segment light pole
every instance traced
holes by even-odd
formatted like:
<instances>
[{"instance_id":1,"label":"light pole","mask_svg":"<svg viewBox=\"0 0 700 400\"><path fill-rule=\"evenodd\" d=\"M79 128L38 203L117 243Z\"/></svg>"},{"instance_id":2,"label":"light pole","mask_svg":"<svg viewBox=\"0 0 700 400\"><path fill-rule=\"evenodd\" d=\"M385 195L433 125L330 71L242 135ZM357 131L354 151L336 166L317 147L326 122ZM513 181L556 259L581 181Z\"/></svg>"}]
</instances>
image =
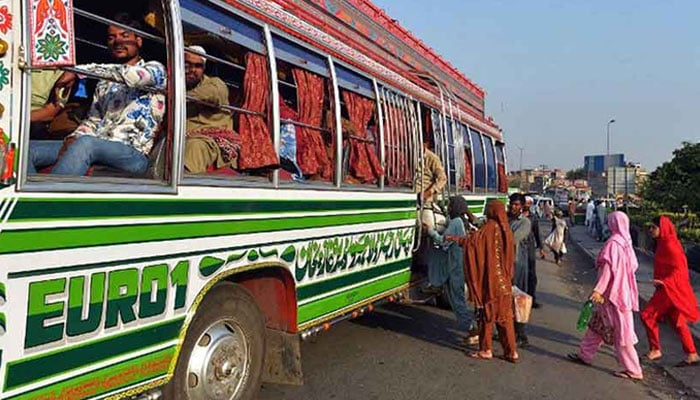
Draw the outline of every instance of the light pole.
<instances>
[{"instance_id":1,"label":"light pole","mask_svg":"<svg viewBox=\"0 0 700 400\"><path fill-rule=\"evenodd\" d=\"M606 134L607 139L606 154L604 165L604 168L606 176L606 192L607 190L607 181L609 180L608 171L609 164L610 148L610 128L611 124L615 123L617 121L614 119L610 119L607 124L606 128L607 136ZM613 193L614 191L614 187L615 183L613 180Z\"/></svg>"},{"instance_id":2,"label":"light pole","mask_svg":"<svg viewBox=\"0 0 700 400\"><path fill-rule=\"evenodd\" d=\"M523 170L523 152L525 148L525 147L516 146L519 150L519 167L521 179L521 183L520 187L522 191L525 186L525 174Z\"/></svg>"}]
</instances>

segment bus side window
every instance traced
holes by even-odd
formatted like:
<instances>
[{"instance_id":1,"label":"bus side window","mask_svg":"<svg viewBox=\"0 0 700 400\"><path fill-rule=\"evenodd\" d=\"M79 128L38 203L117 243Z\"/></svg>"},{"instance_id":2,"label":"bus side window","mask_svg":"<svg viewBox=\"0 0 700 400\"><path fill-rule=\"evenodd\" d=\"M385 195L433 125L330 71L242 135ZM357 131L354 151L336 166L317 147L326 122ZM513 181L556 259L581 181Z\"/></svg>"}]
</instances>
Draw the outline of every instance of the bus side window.
<instances>
[{"instance_id":1,"label":"bus side window","mask_svg":"<svg viewBox=\"0 0 700 400\"><path fill-rule=\"evenodd\" d=\"M162 20L163 8L159 1L146 2L131 0L120 1L118 5L86 0L74 0L74 12L77 66L62 70L36 70L32 72L32 111L30 115L30 138L28 168L29 181L41 175L63 175L120 178L142 178L168 180L163 167L160 173L154 173L156 160L164 158L168 122L166 66L168 62L165 49L167 44L165 32L155 24ZM57 107L54 114L48 112L53 106ZM104 178L85 182L104 182Z\"/></svg>"},{"instance_id":2,"label":"bus side window","mask_svg":"<svg viewBox=\"0 0 700 400\"><path fill-rule=\"evenodd\" d=\"M483 146L481 134L477 131L471 128L469 128L471 139L474 161L474 181L475 191L480 192L484 192L486 189L486 159Z\"/></svg>"},{"instance_id":3,"label":"bus side window","mask_svg":"<svg viewBox=\"0 0 700 400\"><path fill-rule=\"evenodd\" d=\"M505 154L505 144L502 142L496 142L497 171L498 175L498 192L503 193L508 193L508 182L506 173Z\"/></svg>"},{"instance_id":4,"label":"bus side window","mask_svg":"<svg viewBox=\"0 0 700 400\"><path fill-rule=\"evenodd\" d=\"M466 191L473 191L473 162L472 155L471 142L467 126L460 124L460 130L462 137L464 152L464 160L463 173L464 173L462 181L460 185L461 188Z\"/></svg>"},{"instance_id":5,"label":"bus side window","mask_svg":"<svg viewBox=\"0 0 700 400\"><path fill-rule=\"evenodd\" d=\"M482 139L483 139L486 151L487 179L487 190L490 192L496 192L498 188L497 185L497 176L496 155L494 147L494 141L490 136L483 135Z\"/></svg>"},{"instance_id":6,"label":"bus side window","mask_svg":"<svg viewBox=\"0 0 700 400\"><path fill-rule=\"evenodd\" d=\"M187 90L187 106L186 133L184 149L184 170L187 177L193 178L200 177L237 178L250 177L255 180L268 180L269 172L278 167L279 161L272 138L269 103L271 92L269 67L261 28L243 19L215 6L192 0L180 0L185 42L185 79Z\"/></svg>"},{"instance_id":7,"label":"bus side window","mask_svg":"<svg viewBox=\"0 0 700 400\"><path fill-rule=\"evenodd\" d=\"M280 96L280 162L281 166L280 177L283 181L300 181L333 182L335 174L335 131L334 116L331 105L332 92L327 58L284 38L274 35L273 40L277 66Z\"/></svg>"},{"instance_id":8,"label":"bus side window","mask_svg":"<svg viewBox=\"0 0 700 400\"><path fill-rule=\"evenodd\" d=\"M397 188L412 188L420 161L417 158L422 144L419 139L418 124L420 116L418 115L416 103L407 98L403 95L386 88L382 88L382 104L384 116L384 140L386 175L385 185Z\"/></svg>"}]
</instances>

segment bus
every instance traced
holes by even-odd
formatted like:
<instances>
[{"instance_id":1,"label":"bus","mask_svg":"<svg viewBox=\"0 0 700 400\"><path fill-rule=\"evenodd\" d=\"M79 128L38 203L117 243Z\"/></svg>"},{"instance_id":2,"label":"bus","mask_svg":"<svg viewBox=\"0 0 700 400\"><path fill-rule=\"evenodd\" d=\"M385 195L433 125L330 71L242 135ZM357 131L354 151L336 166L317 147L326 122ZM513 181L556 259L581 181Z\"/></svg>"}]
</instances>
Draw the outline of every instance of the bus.
<instances>
[{"instance_id":1,"label":"bus","mask_svg":"<svg viewBox=\"0 0 700 400\"><path fill-rule=\"evenodd\" d=\"M382 303L406 299L425 273L411 264L419 246L414 176L423 166L423 141L430 141L445 166L449 181L443 197L462 194L478 215L489 198L504 198L507 191L505 145L501 129L485 115L483 90L368 0L123 0L116 2L85 0L0 0L0 399L253 399L262 382L302 384L300 342L342 321L363 315ZM197 90L207 79L213 89ZM118 159L116 148L128 155Z\"/></svg>"}]
</instances>

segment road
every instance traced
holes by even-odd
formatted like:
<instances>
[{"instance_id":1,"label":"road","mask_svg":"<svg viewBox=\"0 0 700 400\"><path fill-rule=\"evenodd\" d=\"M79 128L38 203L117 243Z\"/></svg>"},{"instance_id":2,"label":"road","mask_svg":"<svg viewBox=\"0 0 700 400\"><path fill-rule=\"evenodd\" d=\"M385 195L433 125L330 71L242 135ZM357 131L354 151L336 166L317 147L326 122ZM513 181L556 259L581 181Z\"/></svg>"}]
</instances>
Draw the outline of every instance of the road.
<instances>
[{"instance_id":1,"label":"road","mask_svg":"<svg viewBox=\"0 0 700 400\"><path fill-rule=\"evenodd\" d=\"M530 346L520 351L522 361L517 366L498 359L486 361L469 359L465 354L465 349L457 345L455 334L456 325L451 312L430 306L404 305L389 305L357 320L340 324L318 337L301 345L305 384L300 387L269 385L263 387L260 394L261 400L296 399L509 399L694 399L681 384L673 380L657 366L644 363L645 382L637 383L613 377L611 373L619 368L610 347L604 347L590 368L566 360L566 354L575 350L583 334L574 328L580 307L590 290L596 275L588 258L571 245L570 251L561 267L547 260L538 262L538 300L544 307L534 310L529 329ZM641 354L646 350L645 337L637 320L638 335L642 342L636 347ZM497 356L501 351L499 343L493 347Z\"/></svg>"}]
</instances>

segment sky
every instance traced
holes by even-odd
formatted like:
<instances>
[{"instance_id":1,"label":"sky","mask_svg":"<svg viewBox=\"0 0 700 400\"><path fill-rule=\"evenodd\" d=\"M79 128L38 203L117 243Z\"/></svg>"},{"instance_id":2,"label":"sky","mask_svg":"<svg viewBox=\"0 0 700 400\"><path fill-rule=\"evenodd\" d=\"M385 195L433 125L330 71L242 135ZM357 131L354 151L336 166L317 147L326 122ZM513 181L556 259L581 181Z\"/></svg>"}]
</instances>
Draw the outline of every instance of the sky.
<instances>
[{"instance_id":1,"label":"sky","mask_svg":"<svg viewBox=\"0 0 700 400\"><path fill-rule=\"evenodd\" d=\"M678 0L529 0L373 0L375 4L432 47L487 92L486 109L504 131L510 170L519 169L520 147L524 147L522 157L523 168L543 165L568 169L582 166L584 155L606 153L606 125L611 118L617 121L610 126L611 153L624 153L628 161L639 162L650 171L673 157L671 152L685 141L698 142L700 134L700 0Z\"/></svg>"}]
</instances>

